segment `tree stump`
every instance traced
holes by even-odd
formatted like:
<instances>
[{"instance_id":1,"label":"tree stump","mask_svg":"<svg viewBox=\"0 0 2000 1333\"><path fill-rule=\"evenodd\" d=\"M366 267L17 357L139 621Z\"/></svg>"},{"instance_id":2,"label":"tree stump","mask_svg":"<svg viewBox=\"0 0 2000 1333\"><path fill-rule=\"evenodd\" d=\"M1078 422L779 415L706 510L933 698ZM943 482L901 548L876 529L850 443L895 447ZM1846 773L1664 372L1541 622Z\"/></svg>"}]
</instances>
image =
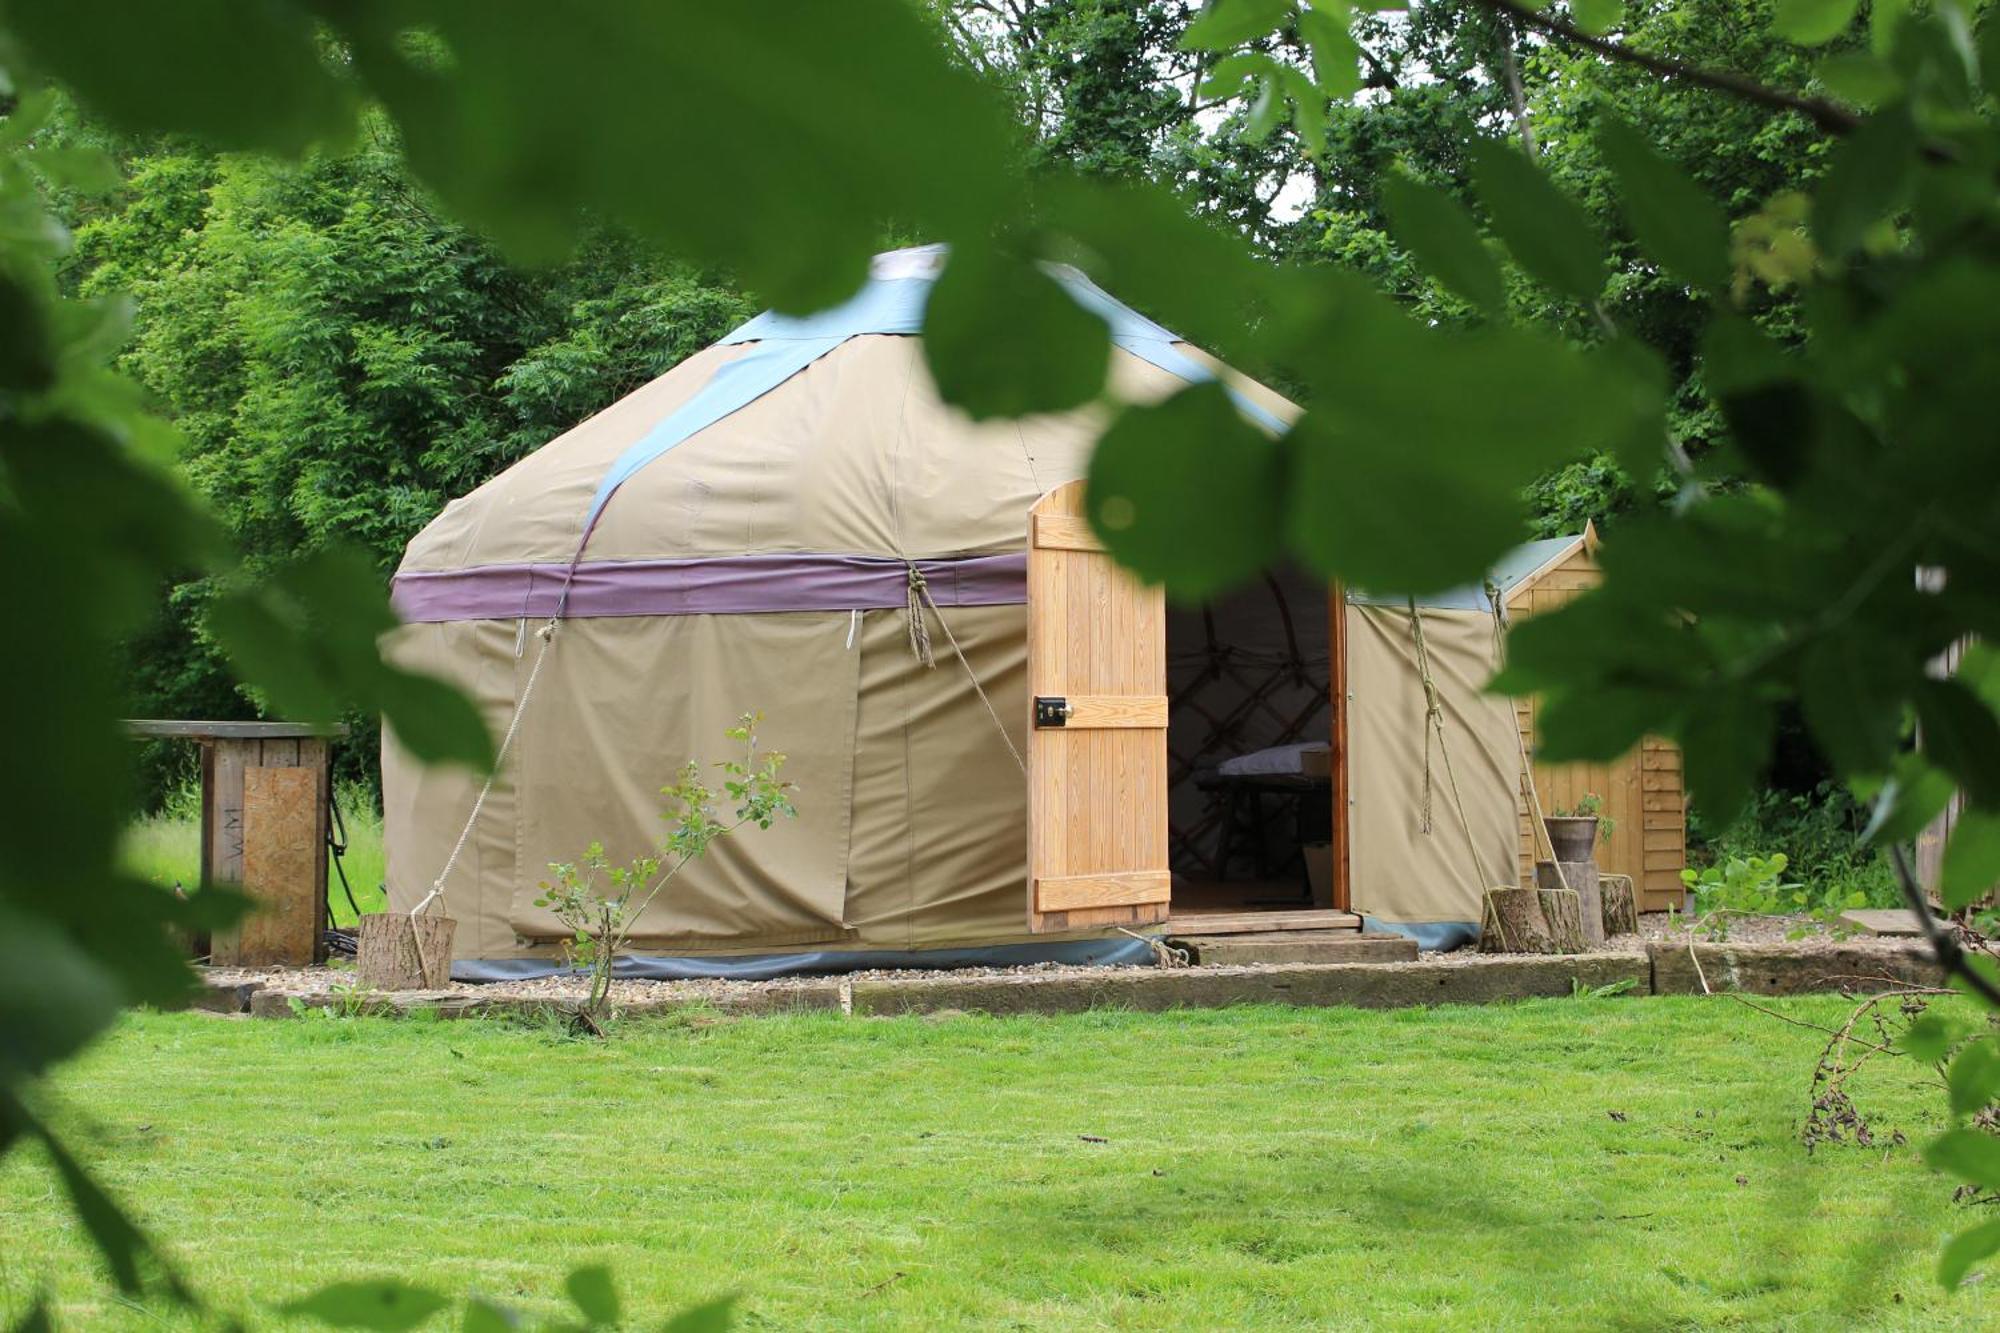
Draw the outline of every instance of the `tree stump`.
<instances>
[{"instance_id":1,"label":"tree stump","mask_svg":"<svg viewBox=\"0 0 2000 1333\"><path fill-rule=\"evenodd\" d=\"M1634 934L1638 932L1636 897L1633 879L1627 874L1600 875L1603 928L1607 936Z\"/></svg>"},{"instance_id":2,"label":"tree stump","mask_svg":"<svg viewBox=\"0 0 2000 1333\"><path fill-rule=\"evenodd\" d=\"M420 915L413 920L404 912L364 914L358 920L356 971L360 983L383 992L447 987L456 921L438 914Z\"/></svg>"},{"instance_id":3,"label":"tree stump","mask_svg":"<svg viewBox=\"0 0 2000 1333\"><path fill-rule=\"evenodd\" d=\"M1509 952L1547 954L1581 953L1585 948L1580 899L1574 891L1533 888L1498 887L1486 891L1479 951L1483 953Z\"/></svg>"},{"instance_id":4,"label":"tree stump","mask_svg":"<svg viewBox=\"0 0 2000 1333\"><path fill-rule=\"evenodd\" d=\"M1589 947L1597 947L1604 943L1606 935L1600 886L1600 875L1594 860L1557 862L1537 861L1537 882L1544 891L1566 889L1578 895L1584 939Z\"/></svg>"}]
</instances>

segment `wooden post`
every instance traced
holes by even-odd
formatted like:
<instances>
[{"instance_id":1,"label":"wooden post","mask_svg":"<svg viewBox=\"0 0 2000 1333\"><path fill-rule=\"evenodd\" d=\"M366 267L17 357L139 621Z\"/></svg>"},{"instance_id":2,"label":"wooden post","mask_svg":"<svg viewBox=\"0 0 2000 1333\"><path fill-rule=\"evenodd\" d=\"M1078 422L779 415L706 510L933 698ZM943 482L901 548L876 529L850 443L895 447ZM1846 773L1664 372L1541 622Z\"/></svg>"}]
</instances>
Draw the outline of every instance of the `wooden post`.
<instances>
[{"instance_id":1,"label":"wooden post","mask_svg":"<svg viewBox=\"0 0 2000 1333\"><path fill-rule=\"evenodd\" d=\"M1573 954L1583 952L1585 947L1580 900L1574 891L1531 888L1495 887L1485 893L1479 953Z\"/></svg>"},{"instance_id":2,"label":"wooden post","mask_svg":"<svg viewBox=\"0 0 2000 1333\"><path fill-rule=\"evenodd\" d=\"M1606 938L1599 873L1594 860L1559 862L1537 861L1537 883L1542 890L1569 890L1578 896L1582 933L1588 946L1601 946Z\"/></svg>"},{"instance_id":3,"label":"wooden post","mask_svg":"<svg viewBox=\"0 0 2000 1333\"><path fill-rule=\"evenodd\" d=\"M344 735L344 728L326 729L281 722L135 721L126 724L134 737L189 739L202 745L201 879L205 883L240 885L256 903L252 914L233 928L215 934L207 950L211 963L224 966L307 965L322 961L330 790L330 736Z\"/></svg>"},{"instance_id":4,"label":"wooden post","mask_svg":"<svg viewBox=\"0 0 2000 1333\"><path fill-rule=\"evenodd\" d=\"M413 918L401 912L363 914L358 921L356 971L358 980L366 986L385 991L444 988L448 985L455 921L433 913Z\"/></svg>"},{"instance_id":5,"label":"wooden post","mask_svg":"<svg viewBox=\"0 0 2000 1333\"><path fill-rule=\"evenodd\" d=\"M1606 937L1638 933L1636 895L1633 877L1622 874L1600 875L1599 883L1602 901L1602 917Z\"/></svg>"},{"instance_id":6,"label":"wooden post","mask_svg":"<svg viewBox=\"0 0 2000 1333\"><path fill-rule=\"evenodd\" d=\"M1331 736L1332 819L1331 830L1332 906L1338 910L1351 912L1350 848L1350 773L1348 727L1349 712L1344 589L1337 581L1329 586L1329 670L1332 729Z\"/></svg>"}]
</instances>

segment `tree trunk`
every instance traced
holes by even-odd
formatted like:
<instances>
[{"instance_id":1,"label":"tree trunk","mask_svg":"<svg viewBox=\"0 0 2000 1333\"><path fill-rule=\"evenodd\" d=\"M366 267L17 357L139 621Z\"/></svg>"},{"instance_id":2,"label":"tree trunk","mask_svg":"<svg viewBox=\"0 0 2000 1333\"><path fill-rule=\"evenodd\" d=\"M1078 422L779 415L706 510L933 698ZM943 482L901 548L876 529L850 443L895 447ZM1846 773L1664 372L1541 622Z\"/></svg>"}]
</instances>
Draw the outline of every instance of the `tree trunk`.
<instances>
[{"instance_id":1,"label":"tree trunk","mask_svg":"<svg viewBox=\"0 0 2000 1333\"><path fill-rule=\"evenodd\" d=\"M361 984L383 991L441 989L447 986L456 921L441 915L420 915L413 920L404 912L365 914L358 921L356 973Z\"/></svg>"},{"instance_id":2,"label":"tree trunk","mask_svg":"<svg viewBox=\"0 0 2000 1333\"><path fill-rule=\"evenodd\" d=\"M1479 951L1486 953L1531 953L1546 954L1579 953L1585 949L1580 899L1573 891L1503 887L1486 891Z\"/></svg>"},{"instance_id":3,"label":"tree trunk","mask_svg":"<svg viewBox=\"0 0 2000 1333\"><path fill-rule=\"evenodd\" d=\"M1602 920L1606 936L1629 935L1639 933L1634 882L1630 875L1602 875L1599 882L1602 901Z\"/></svg>"},{"instance_id":4,"label":"tree trunk","mask_svg":"<svg viewBox=\"0 0 2000 1333\"><path fill-rule=\"evenodd\" d=\"M1545 890L1567 889L1578 895L1584 940L1591 947L1602 946L1606 936L1599 872L1594 860L1553 862L1537 861L1537 878L1539 886Z\"/></svg>"}]
</instances>

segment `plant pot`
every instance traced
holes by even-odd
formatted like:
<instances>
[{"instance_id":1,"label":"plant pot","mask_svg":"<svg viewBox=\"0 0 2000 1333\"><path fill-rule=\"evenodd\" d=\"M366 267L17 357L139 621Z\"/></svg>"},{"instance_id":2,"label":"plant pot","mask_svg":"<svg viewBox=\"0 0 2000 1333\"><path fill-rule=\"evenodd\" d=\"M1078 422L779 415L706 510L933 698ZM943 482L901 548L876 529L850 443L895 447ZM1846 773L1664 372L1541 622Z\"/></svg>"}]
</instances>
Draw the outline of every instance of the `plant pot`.
<instances>
[{"instance_id":1,"label":"plant pot","mask_svg":"<svg viewBox=\"0 0 2000 1333\"><path fill-rule=\"evenodd\" d=\"M1580 862L1592 860L1598 836L1599 820L1598 816L1546 816L1544 823L1553 850L1554 860L1561 862Z\"/></svg>"}]
</instances>

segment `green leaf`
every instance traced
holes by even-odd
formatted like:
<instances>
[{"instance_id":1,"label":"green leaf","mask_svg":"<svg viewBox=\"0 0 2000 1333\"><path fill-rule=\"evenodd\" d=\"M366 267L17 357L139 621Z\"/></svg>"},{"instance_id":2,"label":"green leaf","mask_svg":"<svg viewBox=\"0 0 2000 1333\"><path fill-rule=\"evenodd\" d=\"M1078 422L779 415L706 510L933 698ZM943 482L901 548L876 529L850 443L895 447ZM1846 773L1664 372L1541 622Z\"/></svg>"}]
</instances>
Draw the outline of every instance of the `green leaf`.
<instances>
[{"instance_id":1,"label":"green leaf","mask_svg":"<svg viewBox=\"0 0 2000 1333\"><path fill-rule=\"evenodd\" d=\"M1778 35L1801 45L1818 45L1826 43L1844 32L1853 20L1859 0L1776 0L1772 23L1773 31Z\"/></svg>"},{"instance_id":2,"label":"green leaf","mask_svg":"<svg viewBox=\"0 0 2000 1333\"><path fill-rule=\"evenodd\" d=\"M279 568L263 584L237 589L218 598L210 607L207 627L247 681L261 690L277 713L295 721L324 724L333 720L345 704L381 711L401 742L426 763L456 762L483 769L492 766L492 740L478 711L455 689L434 678L412 673L381 660L377 638L396 625L379 578L367 556L347 548L326 548Z\"/></svg>"},{"instance_id":3,"label":"green leaf","mask_svg":"<svg viewBox=\"0 0 2000 1333\"><path fill-rule=\"evenodd\" d=\"M447 1307L446 1298L432 1291L392 1279L341 1281L279 1307L282 1313L313 1319L336 1328L374 1330L378 1333L407 1333Z\"/></svg>"},{"instance_id":4,"label":"green leaf","mask_svg":"<svg viewBox=\"0 0 2000 1333\"><path fill-rule=\"evenodd\" d=\"M35 61L76 91L86 104L125 130L136 133L187 132L222 148L263 149L295 155L314 143L340 141L352 132L358 101L353 84L336 77L319 52L313 20L299 4L244 4L228 0L179 0L171 5L135 5L113 0L66 0L60 4L10 4L7 23Z\"/></svg>"},{"instance_id":5,"label":"green leaf","mask_svg":"<svg viewBox=\"0 0 2000 1333\"><path fill-rule=\"evenodd\" d=\"M1945 907L1954 910L1979 901L2000 884L2000 814L1968 808L1961 811L1954 823L1941 868L1939 892Z\"/></svg>"},{"instance_id":6,"label":"green leaf","mask_svg":"<svg viewBox=\"0 0 2000 1333\"><path fill-rule=\"evenodd\" d=\"M1874 108L1891 102L1903 91L1903 79L1888 63L1865 52L1834 52L1821 59L1815 68L1815 76L1836 97L1864 108Z\"/></svg>"},{"instance_id":7,"label":"green leaf","mask_svg":"<svg viewBox=\"0 0 2000 1333\"><path fill-rule=\"evenodd\" d=\"M1951 1111L1958 1117L1970 1116L1982 1110L2000 1096L2000 1051L1990 1036L1969 1042L1952 1061L1947 1074L1947 1082Z\"/></svg>"},{"instance_id":8,"label":"green leaf","mask_svg":"<svg viewBox=\"0 0 2000 1333\"><path fill-rule=\"evenodd\" d=\"M1899 755L1891 776L1876 795L1869 823L1862 833L1862 841L1879 846L1887 846L1913 840L1946 808L1956 788L1951 778L1928 764L1917 753Z\"/></svg>"},{"instance_id":9,"label":"green leaf","mask_svg":"<svg viewBox=\"0 0 2000 1333\"><path fill-rule=\"evenodd\" d=\"M1947 1056L1952 1039L1951 1029L1938 1014L1927 1012L1913 1020L1896 1044L1914 1058L1925 1063L1937 1063Z\"/></svg>"},{"instance_id":10,"label":"green leaf","mask_svg":"<svg viewBox=\"0 0 2000 1333\"><path fill-rule=\"evenodd\" d=\"M1244 418L1221 383L1192 384L1159 404L1126 408L1100 440L1090 462L1085 507L1093 526L1118 560L1148 582L1163 583L1174 597L1195 602L1256 574L1274 562L1281 548L1286 455L1278 443Z\"/></svg>"},{"instance_id":11,"label":"green leaf","mask_svg":"<svg viewBox=\"0 0 2000 1333\"><path fill-rule=\"evenodd\" d=\"M1940 1252L1938 1274L1940 1283L1949 1290L1957 1288L1974 1265L2000 1251L2000 1218L1992 1218L1953 1236Z\"/></svg>"},{"instance_id":12,"label":"green leaf","mask_svg":"<svg viewBox=\"0 0 2000 1333\"><path fill-rule=\"evenodd\" d=\"M12 1325L11 1333L55 1333L55 1327L49 1315L46 1295L38 1298L28 1312Z\"/></svg>"},{"instance_id":13,"label":"green leaf","mask_svg":"<svg viewBox=\"0 0 2000 1333\"><path fill-rule=\"evenodd\" d=\"M522 259L555 264L607 219L631 230L662 251L727 266L776 308L801 313L845 299L862 283L886 218L912 233L960 240L990 234L996 220L1018 213L1024 193L1017 127L997 92L947 51L933 15L900 0L850 0L837 4L599 4L585 23L559 5L512 4L499 22L488 4L315 3L350 56L353 77L378 99L403 130L398 140L415 172L450 208ZM412 58L412 29L419 29L440 56Z\"/></svg>"},{"instance_id":14,"label":"green leaf","mask_svg":"<svg viewBox=\"0 0 2000 1333\"><path fill-rule=\"evenodd\" d=\"M1828 258L1841 259L1852 253L1872 225L1904 204L1914 182L1918 165L1919 136L1907 108L1897 107L1878 112L1836 145L1812 202L1811 229L1815 242Z\"/></svg>"},{"instance_id":15,"label":"green leaf","mask_svg":"<svg viewBox=\"0 0 2000 1333\"><path fill-rule=\"evenodd\" d=\"M1431 593L1479 578L1526 536L1521 492L1548 468L1609 446L1659 402L1657 386L1636 380L1631 363L1602 351L1583 354L1547 338L1503 326L1453 332L1419 326L1368 292L1333 299L1325 321L1297 344L1311 355L1293 368L1312 388L1314 408L1290 434L1297 470L1289 494L1289 539L1296 554L1322 573L1376 593Z\"/></svg>"},{"instance_id":16,"label":"green leaf","mask_svg":"<svg viewBox=\"0 0 2000 1333\"><path fill-rule=\"evenodd\" d=\"M0 270L0 392L40 393L52 385L58 369L51 322L44 302L34 290Z\"/></svg>"},{"instance_id":17,"label":"green leaf","mask_svg":"<svg viewBox=\"0 0 2000 1333\"><path fill-rule=\"evenodd\" d=\"M1713 315L1704 333L1701 348L1703 381L1711 393L1720 396L1753 388L1796 375L1795 365L1783 349L1750 320L1725 310Z\"/></svg>"},{"instance_id":18,"label":"green leaf","mask_svg":"<svg viewBox=\"0 0 2000 1333\"><path fill-rule=\"evenodd\" d=\"M1982 700L1957 680L1925 680L1918 685L1915 694L1920 731L1920 743L1932 762L1959 780L1971 805L1984 810L2000 810L2000 723Z\"/></svg>"},{"instance_id":19,"label":"green leaf","mask_svg":"<svg viewBox=\"0 0 2000 1333\"><path fill-rule=\"evenodd\" d=\"M147 1291L146 1266L158 1273L169 1297L183 1306L195 1304L193 1296L158 1250L55 1135L39 1124L13 1096L0 1088L0 1124L17 1134L30 1132L39 1136L67 1191L80 1222L109 1269L121 1294L139 1296Z\"/></svg>"},{"instance_id":20,"label":"green leaf","mask_svg":"<svg viewBox=\"0 0 2000 1333\"><path fill-rule=\"evenodd\" d=\"M1872 629L1834 631L1812 644L1801 661L1799 679L1801 706L1815 741L1839 774L1856 775L1882 772L1893 759L1903 735L1902 702L1906 690L1919 678Z\"/></svg>"},{"instance_id":21,"label":"green leaf","mask_svg":"<svg viewBox=\"0 0 2000 1333\"><path fill-rule=\"evenodd\" d=\"M737 1298L732 1295L684 1310L662 1326L661 1333L724 1333L734 1324L733 1311Z\"/></svg>"},{"instance_id":22,"label":"green leaf","mask_svg":"<svg viewBox=\"0 0 2000 1333\"><path fill-rule=\"evenodd\" d=\"M1538 711L1538 755L1550 762L1603 761L1628 752L1647 735L1658 732L1673 715L1673 699L1659 691L1601 688L1588 691L1566 691L1543 698Z\"/></svg>"},{"instance_id":23,"label":"green leaf","mask_svg":"<svg viewBox=\"0 0 2000 1333\"><path fill-rule=\"evenodd\" d=\"M1935 1168L1987 1189L2000 1190L2000 1138L1983 1130L1960 1128L1948 1131L1930 1142L1924 1150L1925 1160Z\"/></svg>"},{"instance_id":24,"label":"green leaf","mask_svg":"<svg viewBox=\"0 0 2000 1333\"><path fill-rule=\"evenodd\" d=\"M1727 285L1731 274L1727 220L1718 204L1682 170L1655 151L1639 132L1615 116L1606 115L1599 123L1597 137L1602 155L1618 179L1623 212L1641 246L1677 275L1696 286L1719 289Z\"/></svg>"},{"instance_id":25,"label":"green leaf","mask_svg":"<svg viewBox=\"0 0 2000 1333\"><path fill-rule=\"evenodd\" d=\"M466 1302L461 1327L461 1333L511 1333L521 1327L521 1320L513 1311L479 1297L470 1297Z\"/></svg>"},{"instance_id":26,"label":"green leaf","mask_svg":"<svg viewBox=\"0 0 2000 1333\"><path fill-rule=\"evenodd\" d=\"M0 905L0 1020L0 1085L12 1084L78 1051L114 1020L126 995L119 976L45 921ZM84 892L82 884L69 891Z\"/></svg>"},{"instance_id":27,"label":"green leaf","mask_svg":"<svg viewBox=\"0 0 2000 1333\"><path fill-rule=\"evenodd\" d=\"M1517 262L1538 281L1589 306L1597 300L1604 284L1605 264L1603 244L1582 208L1561 193L1539 168L1510 144L1481 138L1471 145L1473 182L1497 232Z\"/></svg>"},{"instance_id":28,"label":"green leaf","mask_svg":"<svg viewBox=\"0 0 2000 1333\"><path fill-rule=\"evenodd\" d=\"M1444 190L1394 171L1381 182L1382 202L1396 240L1415 255L1445 287L1480 310L1495 316L1505 312L1504 284L1500 268L1466 211Z\"/></svg>"},{"instance_id":29,"label":"green leaf","mask_svg":"<svg viewBox=\"0 0 2000 1333\"><path fill-rule=\"evenodd\" d=\"M400 743L422 762L434 764L457 763L481 772L491 769L494 761L493 741L477 709L457 688L433 677L387 667L377 680L372 696L361 695L361 703L379 708Z\"/></svg>"},{"instance_id":30,"label":"green leaf","mask_svg":"<svg viewBox=\"0 0 2000 1333\"><path fill-rule=\"evenodd\" d=\"M1199 17L1188 27L1179 44L1183 50L1227 50L1273 31L1286 21L1292 10L1291 0L1210 0Z\"/></svg>"},{"instance_id":31,"label":"green leaf","mask_svg":"<svg viewBox=\"0 0 2000 1333\"><path fill-rule=\"evenodd\" d=\"M1717 688L1700 695L1678 730L1690 795L1699 805L1705 819L1713 820L1716 827L1726 827L1742 810L1768 763L1776 722L1773 706L1744 688Z\"/></svg>"},{"instance_id":32,"label":"green leaf","mask_svg":"<svg viewBox=\"0 0 2000 1333\"><path fill-rule=\"evenodd\" d=\"M616 1324L620 1317L620 1306L612 1276L608 1266L593 1265L576 1268L568 1274L565 1285L569 1297L581 1313L594 1325L608 1326Z\"/></svg>"},{"instance_id":33,"label":"green leaf","mask_svg":"<svg viewBox=\"0 0 2000 1333\"><path fill-rule=\"evenodd\" d=\"M1086 310L1043 268L983 246L957 246L929 298L922 342L925 357L942 396L976 419L1065 411L1091 401L1103 387L1111 356L1110 330L1102 318Z\"/></svg>"},{"instance_id":34,"label":"green leaf","mask_svg":"<svg viewBox=\"0 0 2000 1333\"><path fill-rule=\"evenodd\" d=\"M103 195L117 189L123 180L123 174L115 159L103 149L86 145L55 145L39 147L22 159L53 185L87 195Z\"/></svg>"},{"instance_id":35,"label":"green leaf","mask_svg":"<svg viewBox=\"0 0 2000 1333\"><path fill-rule=\"evenodd\" d=\"M1317 9L1309 8L1300 12L1298 19L1300 33L1305 39L1312 57L1313 75L1320 90L1329 98L1342 101L1359 91L1363 83L1360 71L1360 50L1345 20Z\"/></svg>"},{"instance_id":36,"label":"green leaf","mask_svg":"<svg viewBox=\"0 0 2000 1333\"><path fill-rule=\"evenodd\" d=\"M1603 35L1617 26L1624 18L1624 0L1571 0L1570 10L1572 19L1578 28L1591 35Z\"/></svg>"}]
</instances>

